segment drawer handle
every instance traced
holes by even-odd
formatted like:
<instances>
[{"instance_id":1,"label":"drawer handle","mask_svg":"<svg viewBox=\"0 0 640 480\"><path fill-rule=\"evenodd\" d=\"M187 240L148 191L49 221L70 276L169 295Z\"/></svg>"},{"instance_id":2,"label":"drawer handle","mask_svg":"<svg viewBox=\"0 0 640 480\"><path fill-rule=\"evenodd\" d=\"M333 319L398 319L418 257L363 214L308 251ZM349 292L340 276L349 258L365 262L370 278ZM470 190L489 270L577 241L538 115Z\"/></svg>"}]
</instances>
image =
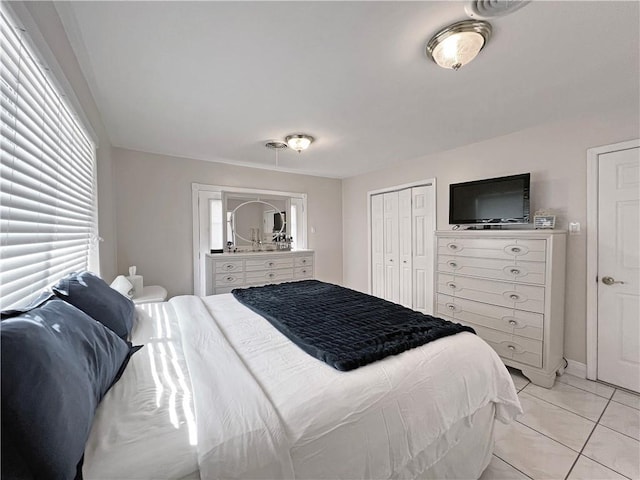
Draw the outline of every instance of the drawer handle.
<instances>
[{"instance_id":1,"label":"drawer handle","mask_svg":"<svg viewBox=\"0 0 640 480\"><path fill-rule=\"evenodd\" d=\"M458 248L459 247L455 244L449 244L448 247L452 250L457 250Z\"/></svg>"},{"instance_id":2,"label":"drawer handle","mask_svg":"<svg viewBox=\"0 0 640 480\"><path fill-rule=\"evenodd\" d=\"M446 284L448 285L447 286L452 289L456 289L457 287L456 283L450 282Z\"/></svg>"},{"instance_id":3,"label":"drawer handle","mask_svg":"<svg viewBox=\"0 0 640 480\"><path fill-rule=\"evenodd\" d=\"M306 274L307 272L306 268L305 270L304 268L302 271L303 274Z\"/></svg>"},{"instance_id":4,"label":"drawer handle","mask_svg":"<svg viewBox=\"0 0 640 480\"><path fill-rule=\"evenodd\" d=\"M510 270L510 273L514 275L518 275L522 272L518 269L514 269L516 268Z\"/></svg>"},{"instance_id":5,"label":"drawer handle","mask_svg":"<svg viewBox=\"0 0 640 480\"><path fill-rule=\"evenodd\" d=\"M517 348L513 345L509 345L506 347L510 350L515 351L516 349Z\"/></svg>"},{"instance_id":6,"label":"drawer handle","mask_svg":"<svg viewBox=\"0 0 640 480\"><path fill-rule=\"evenodd\" d=\"M455 309L455 305L453 304L447 304L447 308L452 311L456 310Z\"/></svg>"},{"instance_id":7,"label":"drawer handle","mask_svg":"<svg viewBox=\"0 0 640 480\"><path fill-rule=\"evenodd\" d=\"M307 260L306 259L302 259L301 262L302 264L306 264Z\"/></svg>"},{"instance_id":8,"label":"drawer handle","mask_svg":"<svg viewBox=\"0 0 640 480\"><path fill-rule=\"evenodd\" d=\"M267 264L269 267L273 267L275 265L274 262L268 262L268 264Z\"/></svg>"},{"instance_id":9,"label":"drawer handle","mask_svg":"<svg viewBox=\"0 0 640 480\"><path fill-rule=\"evenodd\" d=\"M521 248L517 247L512 247L511 250L513 253L517 253L521 252Z\"/></svg>"},{"instance_id":10,"label":"drawer handle","mask_svg":"<svg viewBox=\"0 0 640 480\"><path fill-rule=\"evenodd\" d=\"M509 320L509 325L514 326L515 326L519 323L517 321L513 320Z\"/></svg>"},{"instance_id":11,"label":"drawer handle","mask_svg":"<svg viewBox=\"0 0 640 480\"><path fill-rule=\"evenodd\" d=\"M231 264L226 264L224 268L227 270L231 270L235 267Z\"/></svg>"},{"instance_id":12,"label":"drawer handle","mask_svg":"<svg viewBox=\"0 0 640 480\"><path fill-rule=\"evenodd\" d=\"M275 277L275 273L269 273L268 276L269 278L273 278Z\"/></svg>"},{"instance_id":13,"label":"drawer handle","mask_svg":"<svg viewBox=\"0 0 640 480\"><path fill-rule=\"evenodd\" d=\"M452 261L448 262L448 265L453 268L457 268L458 266L459 265L455 262Z\"/></svg>"},{"instance_id":14,"label":"drawer handle","mask_svg":"<svg viewBox=\"0 0 640 480\"><path fill-rule=\"evenodd\" d=\"M509 297L510 299L515 300L519 300L520 298L520 296L516 294L511 294Z\"/></svg>"},{"instance_id":15,"label":"drawer handle","mask_svg":"<svg viewBox=\"0 0 640 480\"><path fill-rule=\"evenodd\" d=\"M226 281L228 282L232 282L234 279L235 278L231 276L227 276L229 277L226 277Z\"/></svg>"}]
</instances>

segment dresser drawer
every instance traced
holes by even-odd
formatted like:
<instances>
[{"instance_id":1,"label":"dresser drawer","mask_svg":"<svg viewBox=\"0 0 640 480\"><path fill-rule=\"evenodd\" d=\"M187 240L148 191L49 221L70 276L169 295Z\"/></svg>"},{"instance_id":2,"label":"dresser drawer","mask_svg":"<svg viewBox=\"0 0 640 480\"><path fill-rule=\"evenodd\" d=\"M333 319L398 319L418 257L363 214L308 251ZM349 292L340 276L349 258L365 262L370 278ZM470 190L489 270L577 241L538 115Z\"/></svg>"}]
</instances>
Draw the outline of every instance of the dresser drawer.
<instances>
[{"instance_id":1,"label":"dresser drawer","mask_svg":"<svg viewBox=\"0 0 640 480\"><path fill-rule=\"evenodd\" d=\"M542 368L543 364L542 359L543 342L518 336L484 327L472 323L457 320L458 323L470 326L475 330L477 335L485 341L502 357L535 367ZM450 318L446 318L455 321Z\"/></svg>"},{"instance_id":2,"label":"dresser drawer","mask_svg":"<svg viewBox=\"0 0 640 480\"><path fill-rule=\"evenodd\" d=\"M295 266L298 267L309 266L313 265L313 256L309 255L310 256L301 256L295 257Z\"/></svg>"},{"instance_id":3,"label":"dresser drawer","mask_svg":"<svg viewBox=\"0 0 640 480\"><path fill-rule=\"evenodd\" d=\"M522 260L544 262L546 258L546 241L541 239L473 238L439 237L437 242L438 248L437 255L452 255L468 257L515 260Z\"/></svg>"},{"instance_id":4,"label":"dresser drawer","mask_svg":"<svg viewBox=\"0 0 640 480\"><path fill-rule=\"evenodd\" d=\"M243 260L239 259L240 260L216 261L214 268L216 274L226 272L235 272L243 270Z\"/></svg>"},{"instance_id":5,"label":"dresser drawer","mask_svg":"<svg viewBox=\"0 0 640 480\"><path fill-rule=\"evenodd\" d=\"M277 283L290 280L293 280L293 268L288 269L251 271L247 271L245 275L245 280L246 284L271 283Z\"/></svg>"},{"instance_id":6,"label":"dresser drawer","mask_svg":"<svg viewBox=\"0 0 640 480\"><path fill-rule=\"evenodd\" d=\"M544 299L545 291L544 287L465 277L457 276L438 272L437 292L449 295L458 298L463 298L476 301L510 308L514 308L539 313L544 313Z\"/></svg>"},{"instance_id":7,"label":"dresser drawer","mask_svg":"<svg viewBox=\"0 0 640 480\"><path fill-rule=\"evenodd\" d=\"M313 278L313 267L311 266L305 266L301 267L296 267L294 270L294 278L296 279Z\"/></svg>"},{"instance_id":8,"label":"dresser drawer","mask_svg":"<svg viewBox=\"0 0 640 480\"><path fill-rule=\"evenodd\" d=\"M215 280L215 284L216 290L221 286L241 286L244 281L244 272L230 272L228 273L216 274Z\"/></svg>"},{"instance_id":9,"label":"dresser drawer","mask_svg":"<svg viewBox=\"0 0 640 480\"><path fill-rule=\"evenodd\" d=\"M245 262L245 268L247 272L253 271L264 270L270 270L284 268L292 268L294 264L294 260L292 257L284 258L276 258L272 257L270 258L247 259Z\"/></svg>"},{"instance_id":10,"label":"dresser drawer","mask_svg":"<svg viewBox=\"0 0 640 480\"><path fill-rule=\"evenodd\" d=\"M543 340L543 324L544 316L540 314L502 307L473 301L442 294L437 294L436 315L450 317L458 321L470 322L474 324L500 331L536 340Z\"/></svg>"},{"instance_id":11,"label":"dresser drawer","mask_svg":"<svg viewBox=\"0 0 640 480\"><path fill-rule=\"evenodd\" d=\"M531 262L527 261L471 257L448 255L439 255L437 267L438 271L463 275L469 275L500 280L516 281L543 285L545 282L545 262Z\"/></svg>"}]
</instances>

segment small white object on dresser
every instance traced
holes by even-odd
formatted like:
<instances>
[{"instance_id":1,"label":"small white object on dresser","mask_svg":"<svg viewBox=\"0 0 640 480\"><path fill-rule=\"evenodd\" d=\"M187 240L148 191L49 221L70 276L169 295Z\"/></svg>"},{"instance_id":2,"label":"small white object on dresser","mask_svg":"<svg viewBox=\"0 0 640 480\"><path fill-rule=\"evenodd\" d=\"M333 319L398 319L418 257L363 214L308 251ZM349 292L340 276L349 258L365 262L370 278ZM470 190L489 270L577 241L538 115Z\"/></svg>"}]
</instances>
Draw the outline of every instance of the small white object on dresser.
<instances>
[{"instance_id":1,"label":"small white object on dresser","mask_svg":"<svg viewBox=\"0 0 640 480\"><path fill-rule=\"evenodd\" d=\"M314 278L314 250L296 250L283 252L255 252L208 254L206 260L207 269L206 282L206 295L228 293L235 288L261 285Z\"/></svg>"},{"instance_id":2,"label":"small white object on dresser","mask_svg":"<svg viewBox=\"0 0 640 480\"><path fill-rule=\"evenodd\" d=\"M436 231L436 286L435 293L436 315L474 328L477 334L496 350L506 365L519 369L535 384L548 388L553 387L556 372L564 368L563 349L564 320L566 232L557 230L468 230L464 231Z\"/></svg>"}]
</instances>

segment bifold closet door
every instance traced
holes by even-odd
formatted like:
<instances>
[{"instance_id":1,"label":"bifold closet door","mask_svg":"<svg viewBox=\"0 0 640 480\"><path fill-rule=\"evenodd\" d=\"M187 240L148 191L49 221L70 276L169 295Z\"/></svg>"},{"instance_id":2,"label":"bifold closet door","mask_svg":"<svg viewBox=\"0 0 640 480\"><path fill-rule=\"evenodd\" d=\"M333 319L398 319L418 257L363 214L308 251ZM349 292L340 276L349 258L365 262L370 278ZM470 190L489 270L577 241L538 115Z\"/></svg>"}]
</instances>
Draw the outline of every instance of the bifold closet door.
<instances>
[{"instance_id":1,"label":"bifold closet door","mask_svg":"<svg viewBox=\"0 0 640 480\"><path fill-rule=\"evenodd\" d=\"M379 194L371 196L371 243L372 257L371 261L372 289L371 291L372 295L382 298L385 298L384 265L384 225L383 202L383 195Z\"/></svg>"},{"instance_id":2,"label":"bifold closet door","mask_svg":"<svg viewBox=\"0 0 640 480\"><path fill-rule=\"evenodd\" d=\"M383 216L384 224L383 228L384 272L384 280L385 284L384 293L384 298L395 303L400 303L400 288L399 283L400 279L399 260L399 197L398 192L383 193Z\"/></svg>"},{"instance_id":3,"label":"bifold closet door","mask_svg":"<svg viewBox=\"0 0 640 480\"><path fill-rule=\"evenodd\" d=\"M411 189L412 205L412 283L412 308L426 314L433 314L433 253L435 221L431 190L434 186L420 186Z\"/></svg>"},{"instance_id":4,"label":"bifold closet door","mask_svg":"<svg viewBox=\"0 0 640 480\"><path fill-rule=\"evenodd\" d=\"M413 302L412 274L412 189L406 189L398 192L399 232L399 303L405 307L412 308Z\"/></svg>"}]
</instances>

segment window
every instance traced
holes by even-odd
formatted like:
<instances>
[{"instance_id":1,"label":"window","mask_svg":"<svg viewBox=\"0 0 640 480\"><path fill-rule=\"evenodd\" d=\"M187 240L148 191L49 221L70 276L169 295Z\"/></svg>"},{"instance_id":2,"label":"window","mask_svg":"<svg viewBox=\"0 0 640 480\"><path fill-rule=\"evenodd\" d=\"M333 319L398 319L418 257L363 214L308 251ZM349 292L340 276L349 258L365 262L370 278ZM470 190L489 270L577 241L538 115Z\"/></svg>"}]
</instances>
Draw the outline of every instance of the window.
<instances>
[{"instance_id":1,"label":"window","mask_svg":"<svg viewBox=\"0 0 640 480\"><path fill-rule=\"evenodd\" d=\"M54 80L38 60L24 33L10 16L8 9L3 7L1 11L1 44L0 95L1 105L0 196L0 307L5 308L30 300L42 290L70 272L88 269L90 258L94 258L97 247L94 176L95 166L95 148L92 141L65 100Z\"/></svg>"}]
</instances>

